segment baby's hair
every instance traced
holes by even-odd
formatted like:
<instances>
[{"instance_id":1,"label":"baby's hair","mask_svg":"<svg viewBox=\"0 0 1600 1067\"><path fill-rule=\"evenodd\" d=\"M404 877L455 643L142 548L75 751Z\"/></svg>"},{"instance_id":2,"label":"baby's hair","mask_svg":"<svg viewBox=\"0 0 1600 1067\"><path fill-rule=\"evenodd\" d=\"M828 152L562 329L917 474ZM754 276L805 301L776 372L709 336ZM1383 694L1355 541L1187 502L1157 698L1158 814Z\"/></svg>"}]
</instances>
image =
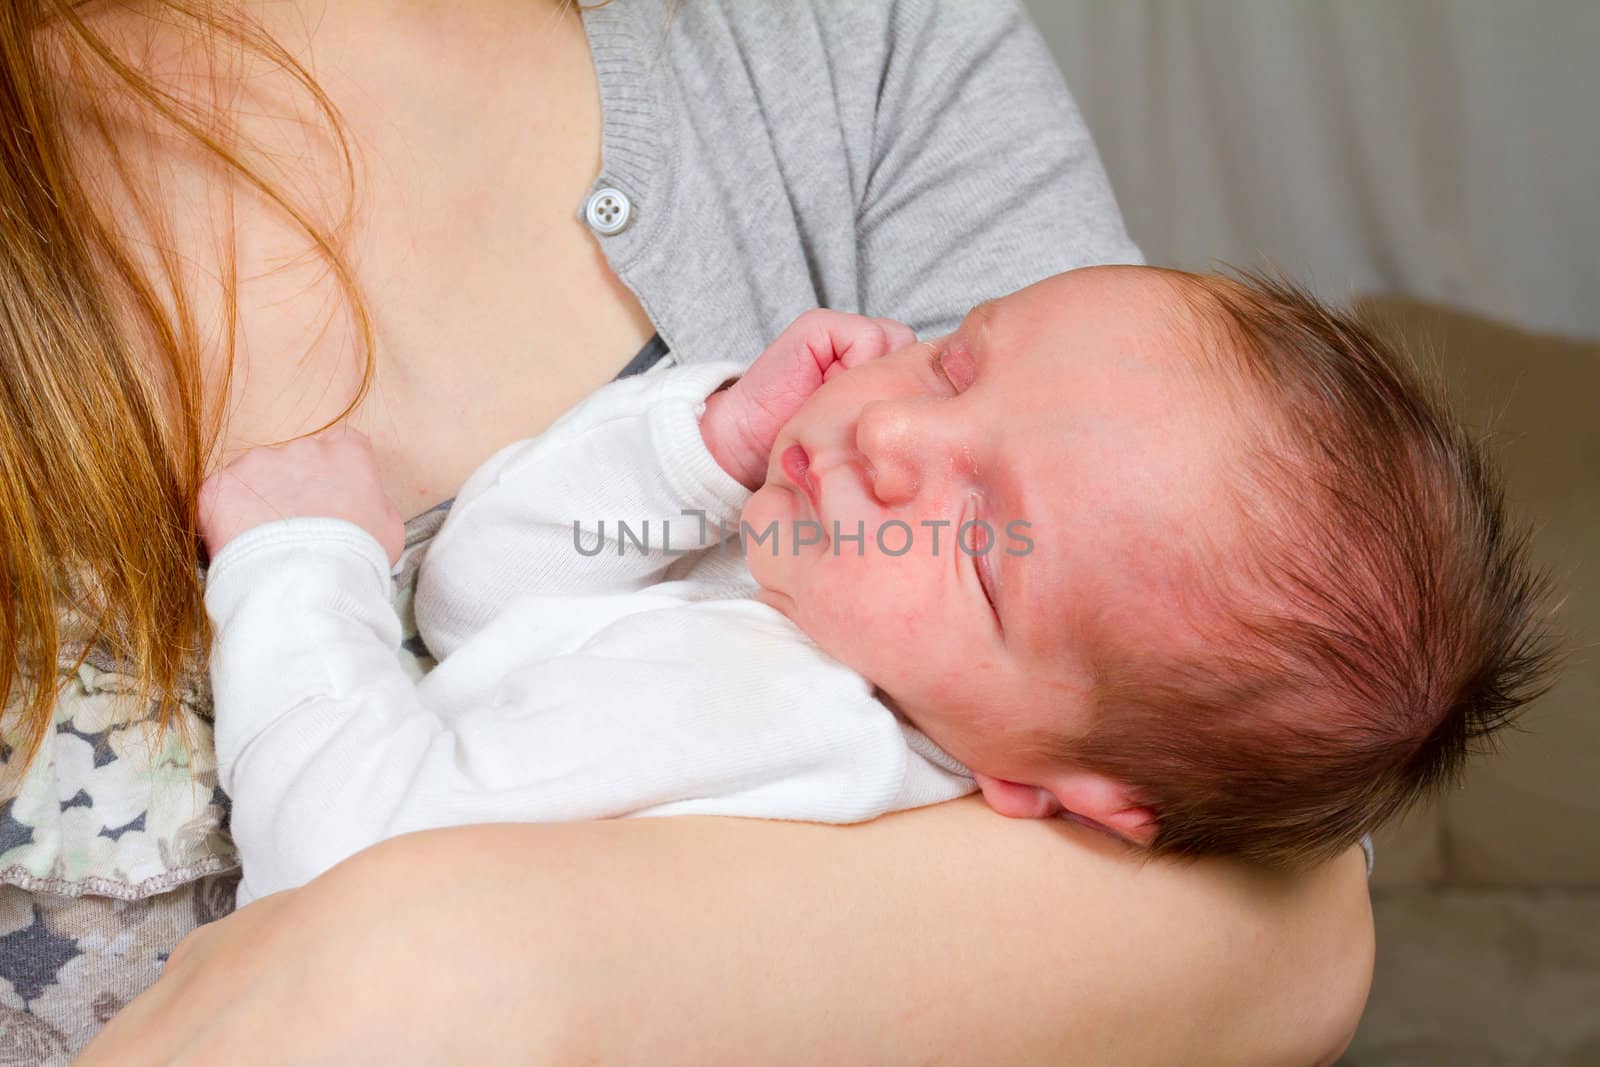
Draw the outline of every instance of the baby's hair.
<instances>
[{"instance_id":1,"label":"baby's hair","mask_svg":"<svg viewBox=\"0 0 1600 1067\"><path fill-rule=\"evenodd\" d=\"M1481 445L1454 420L1408 362L1375 333L1288 283L1250 273L1235 278L1170 273L1181 301L1206 340L1207 357L1242 403L1246 458L1233 481L1239 532L1223 566L1195 581L1190 615L1201 652L1185 654L1119 647L1113 637L1095 663L1094 722L1086 736L1052 739L1049 754L1122 782L1157 813L1156 853L1231 854L1279 867L1304 865L1338 853L1386 820L1457 779L1468 754L1485 743L1548 685L1555 656L1546 628L1548 585L1529 565L1526 534L1508 523L1501 484Z\"/></svg>"}]
</instances>

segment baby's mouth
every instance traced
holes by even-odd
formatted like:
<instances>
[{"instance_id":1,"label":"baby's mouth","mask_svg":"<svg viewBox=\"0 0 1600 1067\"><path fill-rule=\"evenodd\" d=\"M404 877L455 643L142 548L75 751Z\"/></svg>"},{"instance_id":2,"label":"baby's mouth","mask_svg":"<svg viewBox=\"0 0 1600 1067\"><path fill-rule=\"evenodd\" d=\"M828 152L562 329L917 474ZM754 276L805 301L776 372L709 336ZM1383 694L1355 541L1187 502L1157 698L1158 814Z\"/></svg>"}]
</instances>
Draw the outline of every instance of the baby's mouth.
<instances>
[{"instance_id":1,"label":"baby's mouth","mask_svg":"<svg viewBox=\"0 0 1600 1067\"><path fill-rule=\"evenodd\" d=\"M819 497L816 485L810 474L810 456L801 444L794 444L783 453L780 463L785 474L795 485L803 490L811 504L814 513L819 510Z\"/></svg>"}]
</instances>

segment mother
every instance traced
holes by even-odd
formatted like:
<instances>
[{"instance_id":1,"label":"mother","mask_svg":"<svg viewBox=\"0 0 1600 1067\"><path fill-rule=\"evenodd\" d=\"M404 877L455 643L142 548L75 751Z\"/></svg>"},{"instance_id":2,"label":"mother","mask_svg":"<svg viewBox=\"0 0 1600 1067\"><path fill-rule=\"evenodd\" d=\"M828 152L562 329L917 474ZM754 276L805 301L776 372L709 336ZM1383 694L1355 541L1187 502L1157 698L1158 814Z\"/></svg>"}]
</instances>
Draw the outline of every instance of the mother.
<instances>
[{"instance_id":1,"label":"mother","mask_svg":"<svg viewBox=\"0 0 1600 1067\"><path fill-rule=\"evenodd\" d=\"M172 2L82 12L128 71L46 47L34 68L18 61L32 3L2 17L10 108L5 245L14 361L7 367L6 479L29 484L6 499L10 659L37 663L58 638L37 622L41 591L65 588L100 621L98 650L67 679L77 701L155 678L187 709L175 666L198 603L183 580L199 475L251 444L305 433L346 415L375 441L388 495L413 514L414 557L425 543L426 513L498 446L536 430L642 353L688 361L753 354L795 314L816 303L900 318L925 334L946 329L972 303L1074 265L1135 259L1085 131L1034 32L1013 4L991 0L624 0L580 14L557 0L474 3L288 0L243 4L268 37L189 34ZM695 1062L1312 1062L1333 1059L1354 1030L1371 968L1371 930L1359 854L1292 878L1216 864L1143 863L1071 826L1001 820L969 800L847 828L694 819L459 829L401 837L353 858L304 889L268 898L183 940L155 986L117 1015L81 1062L130 1065L194 1054L199 1062L553 1062L642 1059ZM192 834L161 844L162 876L133 882L99 844L41 877L37 834L18 853L41 930L50 894L168 895L173 882L227 865L226 842ZM10 816L71 796L78 764L58 758L91 733L74 718L37 757ZM47 145L60 130L86 199L118 224L128 274L72 213ZM154 809L90 835L136 841L173 821ZM190 756L160 766L208 784L204 725L193 719ZM150 750L97 745L92 769L109 773ZM71 351L102 352L96 373L51 375ZM92 481L95 449L117 455L122 485ZM327 215L354 177L359 212ZM75 811L50 823L57 836L94 823ZM49 723L48 691L37 688L32 726ZM142 76L169 95L118 95ZM57 406L62 380L93 393ZM45 45L80 40L60 23ZM56 976L57 997L88 986Z\"/></svg>"}]
</instances>

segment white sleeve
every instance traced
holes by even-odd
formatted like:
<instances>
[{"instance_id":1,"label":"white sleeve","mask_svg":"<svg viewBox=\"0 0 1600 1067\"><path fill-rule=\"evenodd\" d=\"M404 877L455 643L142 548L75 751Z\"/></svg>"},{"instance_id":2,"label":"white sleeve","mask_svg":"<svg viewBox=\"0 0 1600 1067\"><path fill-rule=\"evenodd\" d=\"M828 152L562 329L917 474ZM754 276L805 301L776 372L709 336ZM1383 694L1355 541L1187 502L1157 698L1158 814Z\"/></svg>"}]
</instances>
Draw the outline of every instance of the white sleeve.
<instances>
[{"instance_id":1,"label":"white sleeve","mask_svg":"<svg viewBox=\"0 0 1600 1067\"><path fill-rule=\"evenodd\" d=\"M220 781L233 800L233 830L244 868L241 901L302 884L350 855L393 835L431 827L502 821L551 821L635 815L714 814L848 823L961 795L973 787L954 761L933 759L858 675L827 657L777 612L752 600L693 602L661 590L590 597L532 598L500 616L461 651L415 685L397 662L399 627L389 602L386 559L377 543L353 525L331 520L289 520L253 530L219 554L208 583L207 605L218 634L212 663Z\"/></svg>"},{"instance_id":2,"label":"white sleeve","mask_svg":"<svg viewBox=\"0 0 1600 1067\"><path fill-rule=\"evenodd\" d=\"M965 770L877 701L870 683L824 653L779 612L750 598L695 600L694 582L669 582L643 593L597 597L537 598L514 605L457 654L436 667L418 686L425 702L450 724L455 746L452 761L422 770L395 828L506 820L541 821L648 815L706 814L846 823L964 795L975 787Z\"/></svg>"},{"instance_id":3,"label":"white sleeve","mask_svg":"<svg viewBox=\"0 0 1600 1067\"><path fill-rule=\"evenodd\" d=\"M231 542L213 560L207 576L206 605L215 632L211 662L219 783L232 799L231 830L244 867L241 901L301 884L385 835L384 816L410 785L405 773L387 762L395 749L424 743L431 729L418 701L415 686L398 660L401 629L390 598L391 578L386 554L374 539L356 525L333 519L291 519L259 526Z\"/></svg>"},{"instance_id":4,"label":"white sleeve","mask_svg":"<svg viewBox=\"0 0 1600 1067\"><path fill-rule=\"evenodd\" d=\"M599 390L538 437L507 446L470 476L423 561L414 602L419 636L436 658L445 659L519 596L637 591L658 582L675 562L737 533L739 514L750 493L718 465L705 446L698 424L708 395L744 368L728 361L672 369L617 381Z\"/></svg>"}]
</instances>

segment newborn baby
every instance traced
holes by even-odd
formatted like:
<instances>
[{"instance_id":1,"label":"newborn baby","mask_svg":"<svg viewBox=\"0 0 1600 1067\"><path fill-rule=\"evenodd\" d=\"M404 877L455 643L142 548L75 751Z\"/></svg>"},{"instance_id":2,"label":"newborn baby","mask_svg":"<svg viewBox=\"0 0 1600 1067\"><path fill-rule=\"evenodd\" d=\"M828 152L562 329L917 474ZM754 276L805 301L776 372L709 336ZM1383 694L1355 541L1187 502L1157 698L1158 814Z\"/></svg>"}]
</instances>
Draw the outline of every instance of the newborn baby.
<instances>
[{"instance_id":1,"label":"newborn baby","mask_svg":"<svg viewBox=\"0 0 1600 1067\"><path fill-rule=\"evenodd\" d=\"M389 576L403 537L362 437L342 431L249 453L202 491L219 770L244 868L240 902L300 883L387 835L451 824L695 813L851 822L980 790L996 812L1024 818L1066 814L1157 852L1234 854L1281 866L1339 851L1456 770L1470 740L1503 722L1527 695L1537 663L1536 590L1481 455L1374 336L1287 286L1119 266L1072 271L975 309L952 335L921 343L902 325L823 311L804 316L755 361L667 368L605 387L537 438L506 447L469 478L423 562L415 603L419 633L440 664L418 682L401 668Z\"/></svg>"}]
</instances>

